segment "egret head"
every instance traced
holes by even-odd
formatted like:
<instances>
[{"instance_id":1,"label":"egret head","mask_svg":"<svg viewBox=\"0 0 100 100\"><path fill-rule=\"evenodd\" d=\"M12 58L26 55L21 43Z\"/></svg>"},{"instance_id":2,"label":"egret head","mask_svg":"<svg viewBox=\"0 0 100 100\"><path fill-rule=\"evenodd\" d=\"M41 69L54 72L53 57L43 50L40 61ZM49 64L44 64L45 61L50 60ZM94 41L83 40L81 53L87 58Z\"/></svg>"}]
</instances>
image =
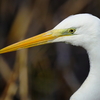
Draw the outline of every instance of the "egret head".
<instances>
[{"instance_id":1,"label":"egret head","mask_svg":"<svg viewBox=\"0 0 100 100\"><path fill-rule=\"evenodd\" d=\"M0 50L0 53L2 53L14 51L19 49L32 47L35 46L49 43L58 42L64 42L72 44L72 45L81 46L87 49L87 48L92 42L95 43L96 43L96 42L100 36L99 37L100 33L100 19L92 15L88 14L76 14L78 15L74 15L70 16L57 25L55 28L49 31L36 36L19 42L4 48Z\"/></svg>"},{"instance_id":2,"label":"egret head","mask_svg":"<svg viewBox=\"0 0 100 100\"><path fill-rule=\"evenodd\" d=\"M97 40L100 36L100 27L99 29L100 25L100 19L90 14L76 14L78 15L74 15L70 16L57 25L54 29L68 29L68 31L74 31L69 33L73 33L71 35L67 36L68 35L61 37L57 38L54 40L53 41L53 42L60 41L61 41L72 44L73 45L85 47L90 45L93 41L94 44L94 41L98 41Z\"/></svg>"}]
</instances>

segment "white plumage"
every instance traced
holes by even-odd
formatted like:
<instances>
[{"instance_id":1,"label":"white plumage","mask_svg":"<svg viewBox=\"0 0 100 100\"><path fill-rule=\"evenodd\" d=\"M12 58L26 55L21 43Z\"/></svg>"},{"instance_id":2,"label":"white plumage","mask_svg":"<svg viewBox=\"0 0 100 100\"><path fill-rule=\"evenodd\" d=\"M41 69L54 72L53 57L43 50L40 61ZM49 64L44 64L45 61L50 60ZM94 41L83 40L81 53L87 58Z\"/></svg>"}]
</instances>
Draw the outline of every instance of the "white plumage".
<instances>
[{"instance_id":1,"label":"white plumage","mask_svg":"<svg viewBox=\"0 0 100 100\"><path fill-rule=\"evenodd\" d=\"M90 64L90 70L89 74L87 78L80 88L73 94L70 100L100 100L100 52L99 54L100 48L100 19L92 15L88 14L77 14L79 15L74 15L69 17L64 20L54 28L56 29L75 27L76 29L76 30L74 34L76 34L76 35L61 37L58 38L54 40L54 42L57 41L66 41L64 42L69 43L73 45L80 46L81 46L86 49L89 56Z\"/></svg>"}]
</instances>

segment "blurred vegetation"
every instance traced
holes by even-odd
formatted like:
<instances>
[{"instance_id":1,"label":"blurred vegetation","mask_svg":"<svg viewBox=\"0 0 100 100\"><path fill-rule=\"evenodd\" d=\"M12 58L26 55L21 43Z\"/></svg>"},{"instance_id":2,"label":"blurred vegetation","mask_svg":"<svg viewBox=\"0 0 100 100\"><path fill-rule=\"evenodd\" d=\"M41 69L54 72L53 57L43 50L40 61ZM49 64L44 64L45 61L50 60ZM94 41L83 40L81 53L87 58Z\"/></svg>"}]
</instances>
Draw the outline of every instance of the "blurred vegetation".
<instances>
[{"instance_id":1,"label":"blurred vegetation","mask_svg":"<svg viewBox=\"0 0 100 100\"><path fill-rule=\"evenodd\" d=\"M54 44L50 44L22 50L14 52L4 54L0 55L0 100L69 100L70 96L76 91L85 79L88 73L89 69L89 64L88 57L85 50L83 48L79 47L74 47L70 45L62 43L56 43ZM2 48L6 46L16 42L24 39L41 33L51 29L55 26L61 21L65 18L69 16L78 13L90 13L99 17L100 17L100 0L0 0L0 48Z\"/></svg>"}]
</instances>

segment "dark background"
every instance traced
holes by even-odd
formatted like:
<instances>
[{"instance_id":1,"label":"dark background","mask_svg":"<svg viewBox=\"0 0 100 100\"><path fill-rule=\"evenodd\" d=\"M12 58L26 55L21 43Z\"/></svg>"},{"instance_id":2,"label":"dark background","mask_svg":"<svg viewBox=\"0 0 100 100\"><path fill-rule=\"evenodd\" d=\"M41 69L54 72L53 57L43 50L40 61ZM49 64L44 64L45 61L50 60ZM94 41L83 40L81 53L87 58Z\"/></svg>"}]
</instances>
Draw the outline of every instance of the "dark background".
<instances>
[{"instance_id":1,"label":"dark background","mask_svg":"<svg viewBox=\"0 0 100 100\"><path fill-rule=\"evenodd\" d=\"M70 96L78 89L88 75L89 67L88 55L84 49L80 47L75 47L67 44L61 43L55 43L53 44L49 44L32 48L4 54L0 55L0 100L69 100ZM2 48L6 46L29 37L36 35L49 30L53 28L55 26L61 21L65 18L71 15L79 13L89 13L94 15L98 17L100 17L100 0L0 0L0 48Z\"/></svg>"}]
</instances>

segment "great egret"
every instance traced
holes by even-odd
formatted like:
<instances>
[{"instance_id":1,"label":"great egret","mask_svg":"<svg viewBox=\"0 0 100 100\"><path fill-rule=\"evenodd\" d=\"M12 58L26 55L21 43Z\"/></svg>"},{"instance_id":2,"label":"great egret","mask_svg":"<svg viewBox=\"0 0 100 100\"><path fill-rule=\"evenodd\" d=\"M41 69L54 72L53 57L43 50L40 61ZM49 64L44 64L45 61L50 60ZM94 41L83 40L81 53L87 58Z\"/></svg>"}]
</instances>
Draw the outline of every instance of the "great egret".
<instances>
[{"instance_id":1,"label":"great egret","mask_svg":"<svg viewBox=\"0 0 100 100\"><path fill-rule=\"evenodd\" d=\"M90 64L90 70L89 74L87 78L80 88L71 96L70 100L100 100L100 52L99 54L100 48L100 19L90 14L77 14L69 17L64 20L53 29L49 31L36 36L30 38L19 42L11 45L0 50L0 54L13 51L24 48L27 48L39 45L55 42L63 42L73 44L71 45L81 46L86 49L89 56Z\"/></svg>"}]
</instances>

